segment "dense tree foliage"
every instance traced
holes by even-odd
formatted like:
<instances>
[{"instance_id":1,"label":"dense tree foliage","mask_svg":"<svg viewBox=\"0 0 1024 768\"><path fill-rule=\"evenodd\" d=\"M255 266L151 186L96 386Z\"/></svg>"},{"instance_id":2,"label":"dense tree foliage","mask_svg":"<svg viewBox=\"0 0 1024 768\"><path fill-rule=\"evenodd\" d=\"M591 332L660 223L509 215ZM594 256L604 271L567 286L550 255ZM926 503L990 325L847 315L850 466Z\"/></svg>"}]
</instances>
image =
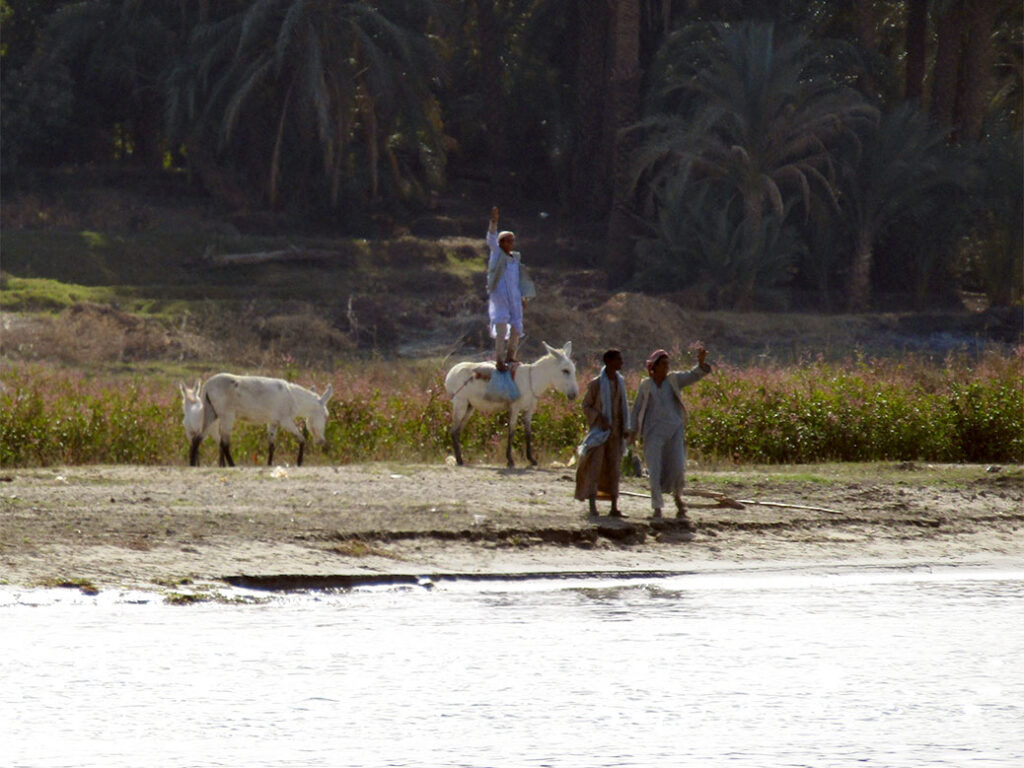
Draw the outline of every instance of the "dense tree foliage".
<instances>
[{"instance_id":1,"label":"dense tree foliage","mask_svg":"<svg viewBox=\"0 0 1024 768\"><path fill-rule=\"evenodd\" d=\"M919 307L951 298L958 286L984 290L997 305L1021 301L1023 113L1022 5L1008 0L758 0L378 0L233 0L168 3L155 0L2 0L2 169L6 189L31 184L35 170L70 165L120 163L181 172L228 209L284 211L301 218L320 218L353 233L377 211L410 216L437 195L470 181L490 183L498 197L536 200L584 236L606 244L605 264L611 284L681 292L708 307L803 306L861 309L884 306L892 293Z\"/></svg>"},{"instance_id":2,"label":"dense tree foliage","mask_svg":"<svg viewBox=\"0 0 1024 768\"><path fill-rule=\"evenodd\" d=\"M410 198L416 181L440 184L443 166L440 114L431 86L440 76L440 61L426 29L437 14L430 0L369 4L349 2L297 2L293 0L258 0L223 18L196 24L167 86L170 136L203 169L228 162L248 174L270 208L278 205L284 180L299 193L326 188L329 207L338 208L343 188L356 175L365 187L349 187L349 199L361 196L374 203L382 194L381 166L389 168L392 196ZM352 174L356 165L363 173Z\"/></svg>"}]
</instances>

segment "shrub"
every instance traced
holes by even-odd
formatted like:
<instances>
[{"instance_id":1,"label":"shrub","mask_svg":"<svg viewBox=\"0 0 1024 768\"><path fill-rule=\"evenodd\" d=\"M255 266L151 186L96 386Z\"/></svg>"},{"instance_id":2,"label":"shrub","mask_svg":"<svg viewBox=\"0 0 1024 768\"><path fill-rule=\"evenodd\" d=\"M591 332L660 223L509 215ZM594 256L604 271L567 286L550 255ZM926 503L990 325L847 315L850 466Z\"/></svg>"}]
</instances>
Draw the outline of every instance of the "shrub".
<instances>
[{"instance_id":1,"label":"shrub","mask_svg":"<svg viewBox=\"0 0 1024 768\"><path fill-rule=\"evenodd\" d=\"M1024 463L1024 390L1021 358L991 355L976 362L948 359L940 366L919 359L895 363L859 360L837 365L820 362L788 367L738 369L725 366L683 394L690 413L688 444L690 456L749 462L778 463L903 460ZM166 376L114 375L99 377L41 365L9 364L0 373L0 463L3 467L100 463L183 464L187 451L181 424L181 404L175 381ZM304 382L332 380L336 394L331 402L325 449L308 453L310 463L343 463L380 460L439 461L449 452L450 407L439 368L413 363L350 363L331 374L311 371ZM580 405L552 395L543 401L533 420L533 446L540 461L566 460L586 431ZM475 414L463 434L463 447L470 460L503 464L507 417L501 413L490 416ZM236 462L262 464L267 451L264 425L238 425L231 439ZM293 438L280 431L278 460L289 461ZM631 373L626 386L634 393L640 378ZM522 427L515 434L514 449L523 450ZM216 455L204 448L207 462Z\"/></svg>"}]
</instances>

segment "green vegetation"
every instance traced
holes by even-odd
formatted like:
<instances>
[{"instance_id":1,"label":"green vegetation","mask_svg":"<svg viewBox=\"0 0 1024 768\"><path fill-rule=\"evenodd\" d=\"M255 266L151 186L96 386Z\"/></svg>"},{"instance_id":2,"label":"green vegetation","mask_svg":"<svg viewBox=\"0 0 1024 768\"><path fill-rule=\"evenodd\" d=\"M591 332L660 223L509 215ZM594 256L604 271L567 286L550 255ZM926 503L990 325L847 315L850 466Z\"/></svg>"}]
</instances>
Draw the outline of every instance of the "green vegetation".
<instances>
[{"instance_id":1,"label":"green vegetation","mask_svg":"<svg viewBox=\"0 0 1024 768\"><path fill-rule=\"evenodd\" d=\"M48 588L61 588L78 589L85 595L93 596L99 594L99 588L90 580L86 578L67 578L60 577L45 580L40 586Z\"/></svg>"},{"instance_id":2,"label":"green vegetation","mask_svg":"<svg viewBox=\"0 0 1024 768\"><path fill-rule=\"evenodd\" d=\"M543 210L564 240L588 240L580 262L605 268L610 286L685 292L706 308L920 308L955 305L958 289L985 292L992 306L1021 302L1024 234L1021 125L1024 107L1020 60L1022 4L1008 0L810 2L757 0L665 2L594 2L429 0L317 3L289 0L143 4L135 0L0 2L4 26L0 85L5 232L42 227L67 230L68 252L89 252L87 260L67 258L71 283L104 284L125 273L97 255L122 248L110 232L160 230L151 209L172 200L226 219L207 231L323 232L374 237L413 229L418 219L433 219L433 233L451 233L459 202L506 205L513 228ZM112 194L126 169L144 182L147 205L121 208ZM96 189L79 196L63 188L70 168L97 176ZM54 197L91 211L86 227L52 211ZM142 274L156 262L143 250L131 262ZM41 271L55 252L39 251L31 260Z\"/></svg>"},{"instance_id":3,"label":"green vegetation","mask_svg":"<svg viewBox=\"0 0 1024 768\"><path fill-rule=\"evenodd\" d=\"M6 311L59 310L80 301L106 302L116 300L121 308L161 314L181 309L186 302L200 303L212 300L226 305L250 301L255 289L263 301L303 301L329 303L352 291L373 292L382 287L425 291L436 285L468 284L479 279L485 267L479 242L469 244L411 238L369 241L356 238L214 236L201 232L120 233L116 235L43 229L5 230L3 240L3 278L0 282L0 299ZM220 267L212 260L224 254L284 251L292 249L325 253L322 263L269 263Z\"/></svg>"},{"instance_id":4,"label":"green vegetation","mask_svg":"<svg viewBox=\"0 0 1024 768\"><path fill-rule=\"evenodd\" d=\"M918 364L860 363L844 367L820 364L785 370L724 371L708 380L695 406L697 425L689 440L702 453L764 463L803 463L817 461L925 460L949 462L1024 461L1024 390L1020 377L1020 361L989 359L974 370L959 365L940 370Z\"/></svg>"},{"instance_id":5,"label":"green vegetation","mask_svg":"<svg viewBox=\"0 0 1024 768\"><path fill-rule=\"evenodd\" d=\"M3 310L14 312L47 310L51 311L62 310L81 302L112 302L118 294L113 288L99 286L83 286L40 278L19 278L5 275L1 285Z\"/></svg>"},{"instance_id":6,"label":"green vegetation","mask_svg":"<svg viewBox=\"0 0 1024 768\"><path fill-rule=\"evenodd\" d=\"M187 606L208 603L213 603L221 605L258 605L269 602L270 598L244 595L227 596L214 590L189 593L172 591L165 594L163 599L166 604L177 606Z\"/></svg>"},{"instance_id":7,"label":"green vegetation","mask_svg":"<svg viewBox=\"0 0 1024 768\"><path fill-rule=\"evenodd\" d=\"M703 461L775 463L812 463L822 461L1024 462L1024 390L1021 358L990 355L975 363L950 360L940 367L923 361L826 363L779 368L721 369L685 394L691 417L687 440L691 456ZM187 460L180 400L173 379L152 375L142 379L133 375L88 376L54 366L7 365L0 376L0 466L13 467L100 463L183 464ZM325 447L307 452L309 462L322 464L373 461L440 461L448 454L450 409L439 369L425 364L349 365L319 378L335 385ZM568 460L585 430L579 406L553 396L546 399L533 420L534 446L542 460ZM462 437L469 460L502 463L506 418L502 413L488 418L477 414ZM267 452L263 426L240 426L233 436L233 453L239 463L263 464ZM282 436L277 460L293 460L291 437ZM203 457L208 465L216 454L208 442ZM521 451L522 431L518 429L514 445ZM635 392L635 375L627 381Z\"/></svg>"}]
</instances>

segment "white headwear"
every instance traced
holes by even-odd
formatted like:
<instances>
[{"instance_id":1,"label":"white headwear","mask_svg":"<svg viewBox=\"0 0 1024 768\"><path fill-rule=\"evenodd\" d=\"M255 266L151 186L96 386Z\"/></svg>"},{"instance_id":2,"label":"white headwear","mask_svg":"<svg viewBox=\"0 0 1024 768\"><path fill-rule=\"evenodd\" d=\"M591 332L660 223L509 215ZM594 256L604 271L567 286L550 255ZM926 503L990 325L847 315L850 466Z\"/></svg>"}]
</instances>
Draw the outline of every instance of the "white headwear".
<instances>
[{"instance_id":1,"label":"white headwear","mask_svg":"<svg viewBox=\"0 0 1024 768\"><path fill-rule=\"evenodd\" d=\"M514 238L515 237L514 232L506 230L499 232L498 237L499 244L505 238L510 236Z\"/></svg>"}]
</instances>

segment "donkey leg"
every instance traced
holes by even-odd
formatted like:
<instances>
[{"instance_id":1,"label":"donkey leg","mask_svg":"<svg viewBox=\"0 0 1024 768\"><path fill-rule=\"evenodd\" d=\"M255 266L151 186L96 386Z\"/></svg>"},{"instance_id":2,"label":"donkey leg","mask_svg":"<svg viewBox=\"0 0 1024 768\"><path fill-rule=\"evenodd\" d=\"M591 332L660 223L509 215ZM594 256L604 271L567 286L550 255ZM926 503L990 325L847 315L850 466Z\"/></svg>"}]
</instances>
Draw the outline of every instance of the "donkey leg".
<instances>
[{"instance_id":1,"label":"donkey leg","mask_svg":"<svg viewBox=\"0 0 1024 768\"><path fill-rule=\"evenodd\" d=\"M190 446L189 457L190 466L194 467L199 465L199 449L203 438L202 435L193 436Z\"/></svg>"},{"instance_id":2,"label":"donkey leg","mask_svg":"<svg viewBox=\"0 0 1024 768\"><path fill-rule=\"evenodd\" d=\"M524 427L526 452L527 458L531 465L535 467L538 463L533 454L532 449L532 441L531 422L532 414L524 414Z\"/></svg>"},{"instance_id":3,"label":"donkey leg","mask_svg":"<svg viewBox=\"0 0 1024 768\"><path fill-rule=\"evenodd\" d=\"M464 465L461 448L461 432L467 422L472 411L472 405L467 402L461 414L457 413L460 409L457 406L453 411L452 425L450 429L450 434L452 439L453 449L457 465L462 466Z\"/></svg>"},{"instance_id":4,"label":"donkey leg","mask_svg":"<svg viewBox=\"0 0 1024 768\"><path fill-rule=\"evenodd\" d=\"M299 444L298 454L296 461L296 466L301 466L303 461L304 451L305 446L308 436L308 431L304 424L302 432L300 431L293 421L285 420L279 424L288 432L295 436Z\"/></svg>"},{"instance_id":5,"label":"donkey leg","mask_svg":"<svg viewBox=\"0 0 1024 768\"><path fill-rule=\"evenodd\" d=\"M461 452L460 434L453 426L450 431L455 459L458 466L463 466L464 463Z\"/></svg>"},{"instance_id":6,"label":"donkey leg","mask_svg":"<svg viewBox=\"0 0 1024 768\"><path fill-rule=\"evenodd\" d=\"M222 438L220 445L222 461L222 466L224 466L224 461L228 467L234 467L235 465L230 450L230 442L228 438Z\"/></svg>"},{"instance_id":7,"label":"donkey leg","mask_svg":"<svg viewBox=\"0 0 1024 768\"><path fill-rule=\"evenodd\" d=\"M228 466L235 466L230 450L230 440L234 418L234 414L230 414L219 420L219 441L220 453L219 464L221 467Z\"/></svg>"},{"instance_id":8,"label":"donkey leg","mask_svg":"<svg viewBox=\"0 0 1024 768\"><path fill-rule=\"evenodd\" d=\"M515 429L519 414L517 410L510 410L509 415L509 424L507 445L506 456L508 468L515 468L515 463L513 457L513 441Z\"/></svg>"},{"instance_id":9,"label":"donkey leg","mask_svg":"<svg viewBox=\"0 0 1024 768\"><path fill-rule=\"evenodd\" d=\"M304 449L308 442L309 438L309 431L307 426L303 423L302 432L302 438L299 445L299 450L297 460L297 467L302 465Z\"/></svg>"},{"instance_id":10,"label":"donkey leg","mask_svg":"<svg viewBox=\"0 0 1024 768\"><path fill-rule=\"evenodd\" d=\"M269 440L268 459L267 466L272 466L275 449L277 430L277 425L268 425L268 434Z\"/></svg>"}]
</instances>

